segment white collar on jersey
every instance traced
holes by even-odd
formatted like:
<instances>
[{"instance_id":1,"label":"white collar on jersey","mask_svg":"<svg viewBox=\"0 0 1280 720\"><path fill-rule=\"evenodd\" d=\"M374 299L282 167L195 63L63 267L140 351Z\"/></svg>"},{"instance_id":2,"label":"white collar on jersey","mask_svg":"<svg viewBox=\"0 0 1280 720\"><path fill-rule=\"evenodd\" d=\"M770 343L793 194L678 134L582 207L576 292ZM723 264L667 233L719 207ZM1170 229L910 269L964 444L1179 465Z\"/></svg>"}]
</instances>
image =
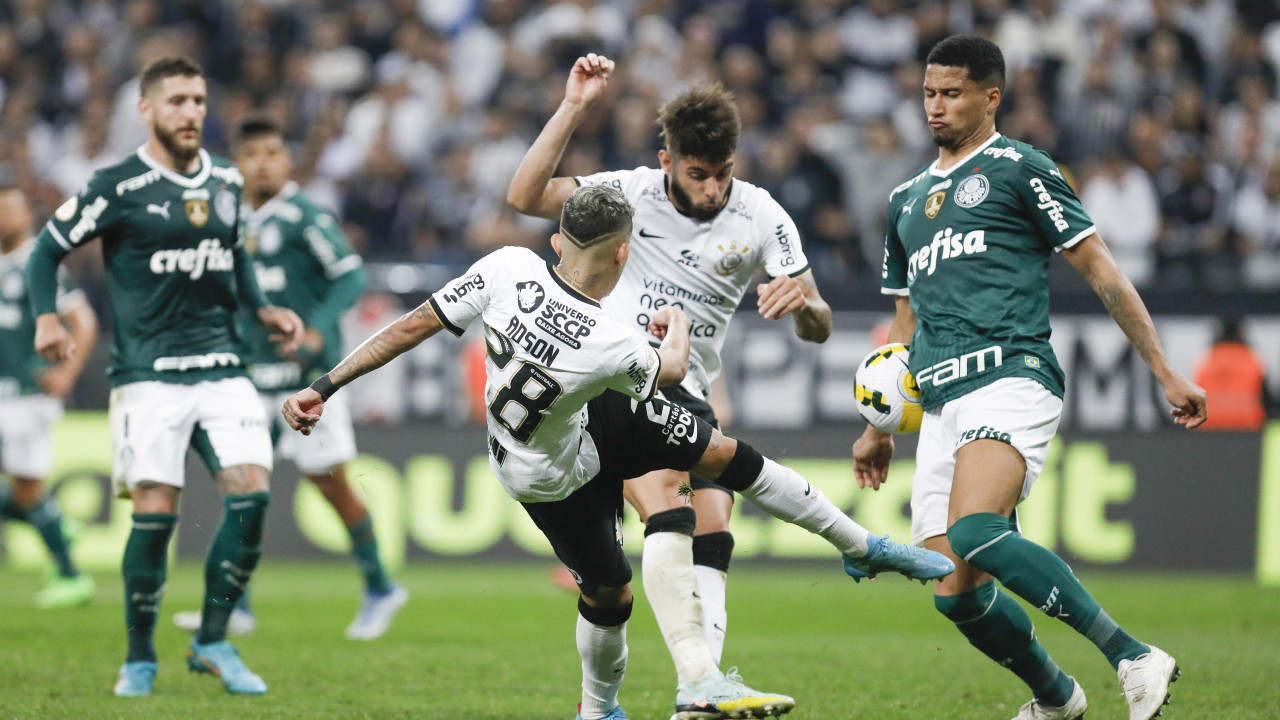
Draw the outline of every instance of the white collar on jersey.
<instances>
[{"instance_id":1,"label":"white collar on jersey","mask_svg":"<svg viewBox=\"0 0 1280 720\"><path fill-rule=\"evenodd\" d=\"M300 191L300 186L296 181L288 180L279 192L260 207L255 210L251 209L251 205L247 202L242 203L246 212L242 213L246 220L251 222L264 220L274 215L276 208L286 202Z\"/></svg>"},{"instance_id":2,"label":"white collar on jersey","mask_svg":"<svg viewBox=\"0 0 1280 720\"><path fill-rule=\"evenodd\" d=\"M929 166L929 173L934 176L939 177L947 177L958 168L964 165L971 159L983 151L991 144L1002 136L998 131L993 133L992 137L985 141L963 158L958 161L946 170L939 170L937 167L941 158L935 159L933 163Z\"/></svg>"},{"instance_id":3,"label":"white collar on jersey","mask_svg":"<svg viewBox=\"0 0 1280 720\"><path fill-rule=\"evenodd\" d=\"M161 176L178 185L189 188L196 188L201 186L207 181L211 171L212 163L207 151L201 147L198 151L198 156L201 163L201 169L196 175L189 177L174 171L160 164L146 152L146 144L138 148L137 155L146 165L159 172Z\"/></svg>"}]
</instances>

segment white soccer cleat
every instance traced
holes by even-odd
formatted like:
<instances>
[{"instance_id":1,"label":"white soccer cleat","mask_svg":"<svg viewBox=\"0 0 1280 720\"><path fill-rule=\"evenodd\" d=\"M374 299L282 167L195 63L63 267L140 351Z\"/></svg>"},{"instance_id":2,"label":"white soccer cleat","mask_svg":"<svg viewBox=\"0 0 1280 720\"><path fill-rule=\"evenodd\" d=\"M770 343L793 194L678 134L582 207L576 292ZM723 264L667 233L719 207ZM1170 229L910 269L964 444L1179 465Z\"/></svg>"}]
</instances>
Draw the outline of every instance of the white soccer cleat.
<instances>
[{"instance_id":1,"label":"white soccer cleat","mask_svg":"<svg viewBox=\"0 0 1280 720\"><path fill-rule=\"evenodd\" d=\"M1072 677L1073 691L1071 696L1065 705L1057 707L1043 705L1034 699L1021 707L1018 714L1012 720L1076 720L1083 717L1087 708L1086 696L1080 684Z\"/></svg>"},{"instance_id":2,"label":"white soccer cleat","mask_svg":"<svg viewBox=\"0 0 1280 720\"><path fill-rule=\"evenodd\" d=\"M384 594L366 592L356 616L346 630L346 638L353 640L373 640L384 634L389 628L393 619L407 601L409 594L403 586L397 585L394 589Z\"/></svg>"},{"instance_id":3,"label":"white soccer cleat","mask_svg":"<svg viewBox=\"0 0 1280 720\"><path fill-rule=\"evenodd\" d=\"M725 718L763 718L779 716L791 711L795 705L795 699L784 695L760 692L745 686L742 676L737 673L737 668L733 668L723 676L718 674L678 687L673 720L715 720Z\"/></svg>"},{"instance_id":4,"label":"white soccer cleat","mask_svg":"<svg viewBox=\"0 0 1280 720\"><path fill-rule=\"evenodd\" d=\"M228 620L227 631L228 636L244 636L252 634L256 628L256 618L254 614L237 607L232 610ZM202 618L200 611L181 611L175 613L173 617L174 625L180 629L193 634L199 630Z\"/></svg>"},{"instance_id":5,"label":"white soccer cleat","mask_svg":"<svg viewBox=\"0 0 1280 720\"><path fill-rule=\"evenodd\" d=\"M1170 698L1169 685L1179 677L1181 671L1173 657L1154 646L1150 646L1149 652L1133 660L1121 660L1117 671L1121 690L1129 706L1129 720L1150 720L1160 715Z\"/></svg>"}]
</instances>

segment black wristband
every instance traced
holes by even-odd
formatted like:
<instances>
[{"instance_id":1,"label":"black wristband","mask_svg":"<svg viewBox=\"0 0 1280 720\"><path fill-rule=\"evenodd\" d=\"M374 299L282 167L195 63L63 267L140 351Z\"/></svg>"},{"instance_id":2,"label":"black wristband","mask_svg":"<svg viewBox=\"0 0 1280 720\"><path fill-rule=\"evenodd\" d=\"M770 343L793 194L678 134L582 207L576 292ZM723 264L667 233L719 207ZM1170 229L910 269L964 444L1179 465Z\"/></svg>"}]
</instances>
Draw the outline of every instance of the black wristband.
<instances>
[{"instance_id":1,"label":"black wristband","mask_svg":"<svg viewBox=\"0 0 1280 720\"><path fill-rule=\"evenodd\" d=\"M330 379L329 374L326 373L315 380L309 387L320 395L323 400L327 401L338 389Z\"/></svg>"}]
</instances>

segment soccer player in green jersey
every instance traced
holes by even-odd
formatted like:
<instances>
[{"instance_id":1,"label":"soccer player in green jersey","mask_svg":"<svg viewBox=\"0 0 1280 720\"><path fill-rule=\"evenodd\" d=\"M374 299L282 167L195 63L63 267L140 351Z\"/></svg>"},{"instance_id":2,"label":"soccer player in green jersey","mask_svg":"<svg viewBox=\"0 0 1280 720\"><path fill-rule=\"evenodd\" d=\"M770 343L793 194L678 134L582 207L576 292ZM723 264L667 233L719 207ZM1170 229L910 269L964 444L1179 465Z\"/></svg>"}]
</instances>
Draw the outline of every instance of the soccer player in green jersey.
<instances>
[{"instance_id":1,"label":"soccer player in green jersey","mask_svg":"<svg viewBox=\"0 0 1280 720\"><path fill-rule=\"evenodd\" d=\"M1148 720L1159 713L1179 669L1168 653L1131 637L1100 606L1058 556L1021 536L1014 511L1041 471L1061 413L1064 377L1049 342L1047 265L1057 251L1088 281L1162 386L1176 424L1193 429L1206 420L1206 394L1171 368L1144 303L1116 264L1075 195L1050 158L1032 146L999 135L994 122L1004 86L1004 60L997 45L976 36L954 36L937 43L928 56L923 89L928 126L939 151L937 160L895 189L890 198L882 286L897 302L890 342L911 342L910 367L923 393L924 415L912 488L913 542L951 557L958 569L936 586L935 605L977 649L1016 674L1034 693L1014 720L1073 720L1084 715L1087 700L1079 684L1057 667L1036 638L1029 616L1016 601L996 588L993 579L1046 614L1061 620L1096 644L1117 671L1132 720ZM877 488L885 481L893 449L892 437L868 427L852 448L859 486Z\"/></svg>"},{"instance_id":2,"label":"soccer player in green jersey","mask_svg":"<svg viewBox=\"0 0 1280 720\"><path fill-rule=\"evenodd\" d=\"M147 143L118 163L95 173L83 190L60 206L38 237L26 271L36 319L35 347L48 361L65 359L74 343L56 316L55 272L61 259L93 237L101 237L109 301L115 323L108 375L111 386L109 421L113 450L113 483L134 502L133 524L122 561L128 653L114 689L117 696L150 696L157 668L153 631L165 585L167 548L174 528L188 447L195 449L212 473L223 498L224 518L212 542L205 569L206 593L201 626L188 651L188 668L217 675L230 693L262 694L267 685L240 660L237 649L225 640L227 619L258 561L267 503L272 451L265 413L242 361L235 316L245 305L292 351L301 339L304 324L292 310L269 305L259 289L239 232L242 173L228 160L211 156L201 148L207 89L202 67L185 57L166 57L149 64L141 74L139 109L150 129Z\"/></svg>"},{"instance_id":3,"label":"soccer player in green jersey","mask_svg":"<svg viewBox=\"0 0 1280 720\"><path fill-rule=\"evenodd\" d=\"M371 640L383 635L409 596L405 589L391 580L380 561L370 513L348 483L344 465L355 457L356 449L350 413L344 400L327 406L329 425L308 436L288 431L282 416L274 412L290 395L304 387L343 358L339 321L361 296L366 282L360 256L354 253L334 218L307 198L290 178L293 166L280 128L271 120L253 117L242 123L237 134L234 157L245 178L244 193L246 246L255 263L258 282L270 303L295 310L306 324L302 345L288 357L281 357L266 332L244 313L241 317L252 378L271 419L277 454L294 462L332 505L350 534L353 554L364 576L366 589L358 614L346 631L348 639ZM251 631L256 622L244 594L228 625L232 633ZM199 612L176 613L174 623L191 632L199 626Z\"/></svg>"},{"instance_id":4,"label":"soccer player in green jersey","mask_svg":"<svg viewBox=\"0 0 1280 720\"><path fill-rule=\"evenodd\" d=\"M35 324L28 299L24 270L35 241L31 235L32 214L23 191L19 187L0 185L0 473L8 474L11 484L0 481L0 517L30 523L39 533L56 565L56 573L37 597L37 605L46 608L73 606L90 601L96 591L92 579L78 570L72 560L57 501L44 493L43 482L51 470L53 428L62 415L62 399L71 391L97 336L97 318L82 292L70 285L66 272L58 274L56 313L67 326L79 352L61 363L50 366L32 348Z\"/></svg>"}]
</instances>

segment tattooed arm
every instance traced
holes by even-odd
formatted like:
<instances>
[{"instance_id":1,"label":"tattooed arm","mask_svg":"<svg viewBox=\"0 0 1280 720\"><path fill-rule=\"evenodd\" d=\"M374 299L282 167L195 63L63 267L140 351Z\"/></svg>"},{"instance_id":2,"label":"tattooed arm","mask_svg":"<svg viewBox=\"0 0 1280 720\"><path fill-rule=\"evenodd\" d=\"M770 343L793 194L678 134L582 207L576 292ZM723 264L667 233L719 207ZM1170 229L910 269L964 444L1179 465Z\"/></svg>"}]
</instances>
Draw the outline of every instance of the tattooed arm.
<instances>
[{"instance_id":1,"label":"tattooed arm","mask_svg":"<svg viewBox=\"0 0 1280 720\"><path fill-rule=\"evenodd\" d=\"M1068 262L1087 280L1101 300L1109 313L1162 385L1175 422L1190 429L1201 425L1207 416L1205 391L1184 378L1172 369L1165 355L1153 322L1143 302L1129 279L1119 270L1109 250L1099 236L1095 233L1062 253Z\"/></svg>"},{"instance_id":2,"label":"tattooed arm","mask_svg":"<svg viewBox=\"0 0 1280 720\"><path fill-rule=\"evenodd\" d=\"M443 326L428 303L424 303L385 327L354 350L333 369L310 387L295 394L286 400L282 412L291 427L308 435L321 416L325 399L339 388L361 376L379 368L438 332Z\"/></svg>"}]
</instances>

